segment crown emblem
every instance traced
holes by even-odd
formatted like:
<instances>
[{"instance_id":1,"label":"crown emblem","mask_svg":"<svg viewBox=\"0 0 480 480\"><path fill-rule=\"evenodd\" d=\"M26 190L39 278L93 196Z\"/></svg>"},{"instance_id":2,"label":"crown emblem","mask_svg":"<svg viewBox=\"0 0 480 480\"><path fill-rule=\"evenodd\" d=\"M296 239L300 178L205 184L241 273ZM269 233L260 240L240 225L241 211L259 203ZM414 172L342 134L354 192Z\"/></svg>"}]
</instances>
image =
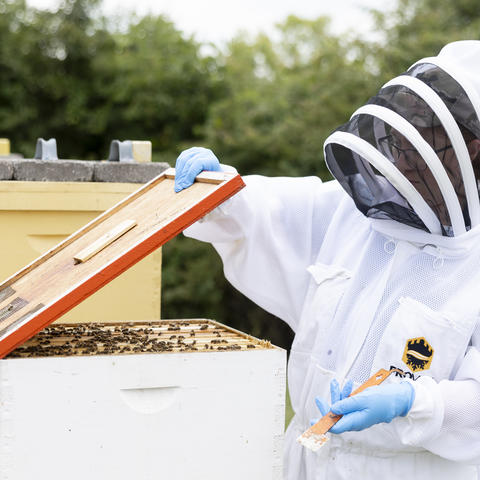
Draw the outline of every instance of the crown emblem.
<instances>
[{"instance_id":1,"label":"crown emblem","mask_svg":"<svg viewBox=\"0 0 480 480\"><path fill-rule=\"evenodd\" d=\"M406 344L402 360L413 372L425 370L429 369L432 361L434 350L426 340L425 338L421 337L419 338L409 339Z\"/></svg>"}]
</instances>

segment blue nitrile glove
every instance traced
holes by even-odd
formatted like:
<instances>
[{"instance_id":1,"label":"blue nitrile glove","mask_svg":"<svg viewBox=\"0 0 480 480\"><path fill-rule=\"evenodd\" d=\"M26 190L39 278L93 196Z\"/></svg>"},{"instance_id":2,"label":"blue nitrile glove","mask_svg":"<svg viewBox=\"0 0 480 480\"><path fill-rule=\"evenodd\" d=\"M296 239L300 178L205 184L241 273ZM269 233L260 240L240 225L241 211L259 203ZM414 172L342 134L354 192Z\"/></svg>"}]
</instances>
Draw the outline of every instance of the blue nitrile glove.
<instances>
[{"instance_id":1,"label":"blue nitrile glove","mask_svg":"<svg viewBox=\"0 0 480 480\"><path fill-rule=\"evenodd\" d=\"M406 416L412 406L415 396L415 391L413 386L408 382L401 382L399 383L381 385L370 387L360 393L348 398L343 399L331 405L331 410L333 414L344 415L329 432L335 433L342 433L346 431L359 431L367 428L379 423L388 423L398 416Z\"/></svg>"},{"instance_id":2,"label":"blue nitrile glove","mask_svg":"<svg viewBox=\"0 0 480 480\"><path fill-rule=\"evenodd\" d=\"M192 185L196 176L204 170L213 171L221 171L219 160L211 150L201 147L193 147L182 152L176 160L176 169L175 184L174 188L175 192L179 192L184 189Z\"/></svg>"},{"instance_id":3,"label":"blue nitrile glove","mask_svg":"<svg viewBox=\"0 0 480 480\"><path fill-rule=\"evenodd\" d=\"M333 379L330 384L331 402L333 404L349 396L353 388L353 384L351 380L348 380L341 391L337 380ZM330 406L321 398L318 397L314 399L317 406L320 411L322 416L326 415L330 410ZM318 422L318 418L310 420L310 424L312 425Z\"/></svg>"}]
</instances>

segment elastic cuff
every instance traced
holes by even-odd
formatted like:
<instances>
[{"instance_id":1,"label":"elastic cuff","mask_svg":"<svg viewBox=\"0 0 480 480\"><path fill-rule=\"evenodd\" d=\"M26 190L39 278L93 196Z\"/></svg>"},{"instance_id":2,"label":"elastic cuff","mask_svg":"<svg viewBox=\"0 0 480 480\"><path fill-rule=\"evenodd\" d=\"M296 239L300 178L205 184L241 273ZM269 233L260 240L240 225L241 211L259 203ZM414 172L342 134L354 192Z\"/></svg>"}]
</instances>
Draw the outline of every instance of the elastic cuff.
<instances>
[{"instance_id":1,"label":"elastic cuff","mask_svg":"<svg viewBox=\"0 0 480 480\"><path fill-rule=\"evenodd\" d=\"M236 201L238 201L238 195L242 192L240 192L235 195L224 202L217 207L204 218L207 220L211 220L217 218L217 215L225 215L225 216L229 215ZM238 174L237 170L233 167L228 165L220 164L220 166L223 172L231 174Z\"/></svg>"},{"instance_id":2,"label":"elastic cuff","mask_svg":"<svg viewBox=\"0 0 480 480\"><path fill-rule=\"evenodd\" d=\"M413 382L405 380L399 383L401 384L405 384L405 388L408 389L409 402L405 409L404 413L399 416L405 417L408 413L409 413L412 408L415 398L415 388L413 384Z\"/></svg>"},{"instance_id":3,"label":"elastic cuff","mask_svg":"<svg viewBox=\"0 0 480 480\"><path fill-rule=\"evenodd\" d=\"M444 407L442 397L437 383L430 377L423 376L415 381L408 380L415 389L415 397L411 409L405 417L398 417L391 423L403 444L411 446L422 446L429 441L436 437L439 433L444 417Z\"/></svg>"}]
</instances>

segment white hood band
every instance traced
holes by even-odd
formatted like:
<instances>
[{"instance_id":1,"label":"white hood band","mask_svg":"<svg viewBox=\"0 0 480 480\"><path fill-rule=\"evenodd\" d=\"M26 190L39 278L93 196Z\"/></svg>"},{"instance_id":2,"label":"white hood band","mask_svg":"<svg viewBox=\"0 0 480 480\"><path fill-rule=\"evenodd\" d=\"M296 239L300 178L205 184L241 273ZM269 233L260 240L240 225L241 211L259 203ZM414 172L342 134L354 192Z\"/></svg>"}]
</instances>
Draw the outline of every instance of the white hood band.
<instances>
[{"instance_id":1,"label":"white hood band","mask_svg":"<svg viewBox=\"0 0 480 480\"><path fill-rule=\"evenodd\" d=\"M437 234L441 234L442 229L438 218L420 194L410 182L387 158L368 142L351 133L336 131L325 140L324 148L329 144L338 144L358 154L380 172L392 184L415 211L418 216L431 233Z\"/></svg>"},{"instance_id":2,"label":"white hood band","mask_svg":"<svg viewBox=\"0 0 480 480\"><path fill-rule=\"evenodd\" d=\"M472 228L480 223L480 204L478 191L472 164L469 153L462 134L456 121L439 95L431 88L426 84L417 78L405 75L402 75L387 82L382 88L393 86L402 86L406 87L415 93L427 103L441 122L451 142L457 158L464 183L470 219Z\"/></svg>"},{"instance_id":3,"label":"white hood band","mask_svg":"<svg viewBox=\"0 0 480 480\"><path fill-rule=\"evenodd\" d=\"M416 149L422 157L435 178L443 198L451 220L454 235L459 235L466 232L466 229L461 207L453 186L440 160L435 152L432 148L423 138L413 125L412 125L400 115L389 109L378 105L369 104L361 107L353 113L352 117L359 115L368 115L376 117L393 127L403 135Z\"/></svg>"},{"instance_id":4,"label":"white hood band","mask_svg":"<svg viewBox=\"0 0 480 480\"><path fill-rule=\"evenodd\" d=\"M480 119L480 97L467 78L456 68L449 63L445 58L437 57L428 57L420 60L411 66L409 70L419 64L429 63L438 67L448 74L462 87L473 106L478 119Z\"/></svg>"}]
</instances>

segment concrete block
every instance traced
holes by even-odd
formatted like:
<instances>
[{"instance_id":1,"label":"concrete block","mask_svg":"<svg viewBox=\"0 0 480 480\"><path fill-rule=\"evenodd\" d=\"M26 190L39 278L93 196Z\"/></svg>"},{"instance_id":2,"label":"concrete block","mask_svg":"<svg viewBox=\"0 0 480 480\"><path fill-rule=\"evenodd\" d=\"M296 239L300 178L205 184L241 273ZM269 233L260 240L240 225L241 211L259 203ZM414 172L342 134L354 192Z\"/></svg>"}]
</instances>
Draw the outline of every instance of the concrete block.
<instances>
[{"instance_id":1,"label":"concrete block","mask_svg":"<svg viewBox=\"0 0 480 480\"><path fill-rule=\"evenodd\" d=\"M29 159L24 160L18 160L14 162L14 179L18 181L50 181L57 182L61 181L68 182L93 182L94 162L89 161L71 160L62 160L48 161Z\"/></svg>"},{"instance_id":2,"label":"concrete block","mask_svg":"<svg viewBox=\"0 0 480 480\"><path fill-rule=\"evenodd\" d=\"M0 180L12 180L14 176L14 172L13 161L10 159L1 159L0 157Z\"/></svg>"},{"instance_id":3,"label":"concrete block","mask_svg":"<svg viewBox=\"0 0 480 480\"><path fill-rule=\"evenodd\" d=\"M94 162L94 168L93 181L98 182L132 183L145 183L149 181L160 174L169 167L168 163L159 162L145 163L132 163L110 162Z\"/></svg>"}]
</instances>

